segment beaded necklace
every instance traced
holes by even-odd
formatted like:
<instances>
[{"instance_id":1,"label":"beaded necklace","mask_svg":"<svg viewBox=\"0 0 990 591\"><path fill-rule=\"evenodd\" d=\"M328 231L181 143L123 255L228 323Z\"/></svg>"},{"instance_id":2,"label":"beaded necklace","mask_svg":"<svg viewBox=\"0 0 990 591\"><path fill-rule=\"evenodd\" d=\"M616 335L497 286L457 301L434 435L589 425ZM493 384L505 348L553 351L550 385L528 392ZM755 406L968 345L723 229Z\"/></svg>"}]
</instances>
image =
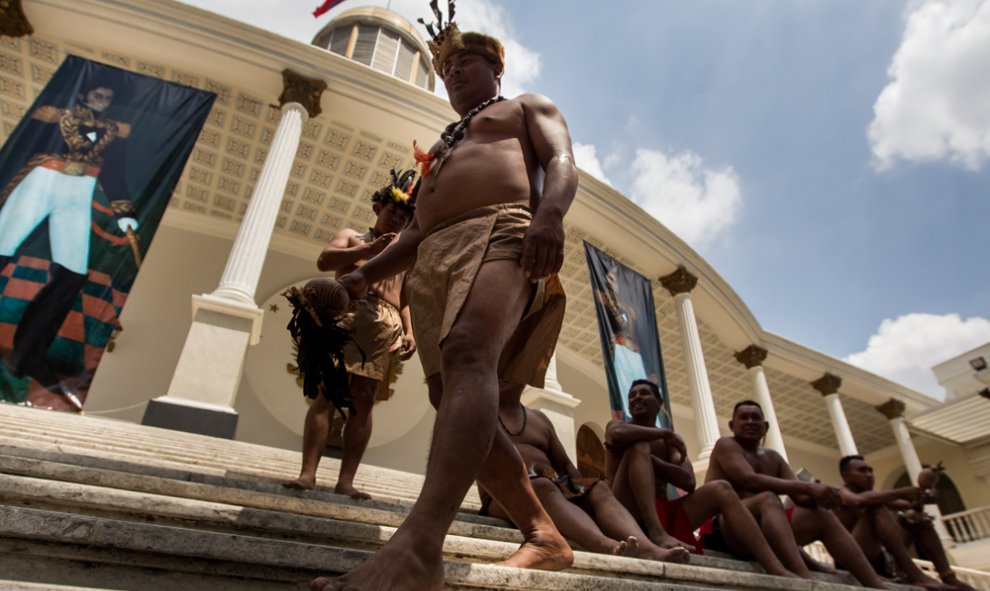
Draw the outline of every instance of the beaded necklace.
<instances>
[{"instance_id":1,"label":"beaded necklace","mask_svg":"<svg viewBox=\"0 0 990 591\"><path fill-rule=\"evenodd\" d=\"M523 419L521 428L517 432L513 433L509 430L503 421L500 414L498 416L498 421L501 426L510 437L514 437L519 435L525 430L527 423L528 414L525 406L520 404L523 414Z\"/></svg>"},{"instance_id":2,"label":"beaded necklace","mask_svg":"<svg viewBox=\"0 0 990 591\"><path fill-rule=\"evenodd\" d=\"M484 101L472 109L460 120L449 124L441 134L442 143L435 153L430 154L421 152L414 141L415 159L422 167L421 176L436 175L444 162L449 156L455 145L464 138L466 130L474 116L492 104L506 100L503 96L498 95Z\"/></svg>"}]
</instances>

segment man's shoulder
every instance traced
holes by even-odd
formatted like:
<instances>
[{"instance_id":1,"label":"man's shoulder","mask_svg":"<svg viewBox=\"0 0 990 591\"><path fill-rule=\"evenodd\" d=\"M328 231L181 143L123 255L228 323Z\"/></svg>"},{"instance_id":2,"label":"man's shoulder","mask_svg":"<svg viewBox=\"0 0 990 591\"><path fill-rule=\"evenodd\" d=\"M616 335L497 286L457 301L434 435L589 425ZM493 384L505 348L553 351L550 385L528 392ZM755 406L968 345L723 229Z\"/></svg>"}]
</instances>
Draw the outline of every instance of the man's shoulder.
<instances>
[{"instance_id":1,"label":"man's shoulder","mask_svg":"<svg viewBox=\"0 0 990 591\"><path fill-rule=\"evenodd\" d=\"M538 93L524 93L506 101L512 104L516 104L521 106L526 109L552 109L556 111L557 107L553 100L546 96Z\"/></svg>"}]
</instances>

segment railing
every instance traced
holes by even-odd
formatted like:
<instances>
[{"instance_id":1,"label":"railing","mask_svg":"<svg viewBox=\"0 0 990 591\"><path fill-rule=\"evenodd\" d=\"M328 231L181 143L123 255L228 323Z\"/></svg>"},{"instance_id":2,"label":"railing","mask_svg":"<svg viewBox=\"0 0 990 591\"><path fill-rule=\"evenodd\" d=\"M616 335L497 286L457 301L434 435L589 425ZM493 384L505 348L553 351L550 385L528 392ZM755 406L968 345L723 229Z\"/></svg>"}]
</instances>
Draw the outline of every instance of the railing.
<instances>
[{"instance_id":1,"label":"railing","mask_svg":"<svg viewBox=\"0 0 990 591\"><path fill-rule=\"evenodd\" d=\"M979 508L943 516L943 521L954 541L958 543L965 543L983 539L990 538L990 505Z\"/></svg>"},{"instance_id":2,"label":"railing","mask_svg":"<svg viewBox=\"0 0 990 591\"><path fill-rule=\"evenodd\" d=\"M983 571L953 566L951 567L959 580L981 591L990 591L990 573ZM933 565L930 561L915 559L914 561L919 567L923 571L933 577L938 578L937 574Z\"/></svg>"}]
</instances>

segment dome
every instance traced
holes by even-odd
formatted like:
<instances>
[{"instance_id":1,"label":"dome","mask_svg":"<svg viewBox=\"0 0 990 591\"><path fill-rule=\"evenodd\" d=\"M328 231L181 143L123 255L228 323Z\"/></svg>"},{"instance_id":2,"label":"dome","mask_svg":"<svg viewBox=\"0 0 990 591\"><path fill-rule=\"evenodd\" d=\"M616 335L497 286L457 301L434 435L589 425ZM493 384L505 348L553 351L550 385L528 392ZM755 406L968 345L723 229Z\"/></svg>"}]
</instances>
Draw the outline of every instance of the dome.
<instances>
[{"instance_id":1,"label":"dome","mask_svg":"<svg viewBox=\"0 0 990 591\"><path fill-rule=\"evenodd\" d=\"M435 78L427 45L410 22L393 11L377 7L361 7L342 12L317 33L312 44L430 91L434 90Z\"/></svg>"}]
</instances>

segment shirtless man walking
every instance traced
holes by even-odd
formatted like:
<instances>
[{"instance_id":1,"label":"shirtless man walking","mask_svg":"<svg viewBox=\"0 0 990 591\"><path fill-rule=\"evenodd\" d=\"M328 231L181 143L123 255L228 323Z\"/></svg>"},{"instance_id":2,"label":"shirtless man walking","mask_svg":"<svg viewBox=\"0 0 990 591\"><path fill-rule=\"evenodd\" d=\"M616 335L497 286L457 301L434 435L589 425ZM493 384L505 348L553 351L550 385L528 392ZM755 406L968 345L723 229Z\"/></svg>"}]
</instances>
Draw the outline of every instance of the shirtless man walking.
<instances>
[{"instance_id":1,"label":"shirtless man walking","mask_svg":"<svg viewBox=\"0 0 990 591\"><path fill-rule=\"evenodd\" d=\"M343 431L343 449L338 479L334 492L360 499L369 499L370 495L353 487L353 480L368 443L372 430L372 409L382 380L387 379L390 365L397 355L403 361L412 356L416 348L411 326L408 307L400 307L400 292L404 276L401 272L371 284L364 299L358 301L338 325L352 331L351 339L344 348L344 364L349 376L349 392L354 412L349 412ZM410 171L400 176L393 171L393 182L372 195L373 209L377 216L375 225L364 233L348 228L339 230L320 254L317 263L319 270L325 272L332 271L339 276L355 270L383 250L408 225L415 208L410 193L414 172ZM325 394L312 399L304 424L302 469L299 478L283 483L286 488L304 490L315 489L317 469L327 442L333 408Z\"/></svg>"},{"instance_id":2,"label":"shirtless man walking","mask_svg":"<svg viewBox=\"0 0 990 591\"><path fill-rule=\"evenodd\" d=\"M461 33L449 22L431 42L434 68L444 81L452 108L462 116L420 160L426 164L413 223L384 252L340 280L353 297L363 297L369 284L414 266L406 281L415 334L431 397L438 409L423 489L408 517L382 549L358 567L337 580L317 578L311 587L328 590L440 591L444 583L442 543L461 502L477 477L505 508L527 541L503 565L559 570L572 564L572 552L536 499L521 460L504 434L496 437L500 370L516 381L541 385L562 320L563 306L548 306L551 316L542 316L546 295L563 297L556 275L563 262L564 239L563 218L576 193L577 175L566 123L555 104L545 97L528 93L507 101L498 96L505 54L498 39L475 33Z\"/></svg>"},{"instance_id":3,"label":"shirtless man walking","mask_svg":"<svg viewBox=\"0 0 990 591\"><path fill-rule=\"evenodd\" d=\"M692 532L714 515L720 514L727 550L735 554L755 558L769 574L790 577L798 576L785 567L774 553L759 526L730 485L724 481L714 481L697 488L694 472L682 439L671 430L656 427L657 418L662 408L662 400L658 386L654 382L644 379L633 380L628 396L630 423L614 419L606 426L606 469L615 495L637 519L644 523L653 541L661 546L684 545L692 550L701 549ZM677 500L667 499L667 483L689 492Z\"/></svg>"},{"instance_id":4,"label":"shirtless man walking","mask_svg":"<svg viewBox=\"0 0 990 591\"><path fill-rule=\"evenodd\" d=\"M727 479L756 519L781 562L790 570L803 578L810 578L810 573L799 547L820 539L837 562L843 564L860 583L870 588L891 589L875 572L854 540L831 510L841 503L839 491L833 487L818 483L799 481L780 453L760 445L769 425L759 404L747 399L736 404L729 425L732 435L719 438L712 452L705 482ZM789 495L796 505L791 516L785 510L777 495Z\"/></svg>"},{"instance_id":5,"label":"shirtless man walking","mask_svg":"<svg viewBox=\"0 0 990 591\"><path fill-rule=\"evenodd\" d=\"M652 560L685 563L689 560L689 552L680 546L664 549L654 544L642 531L634 518L613 495L605 479L584 478L568 457L550 421L541 411L525 407L520 401L524 385L503 381L500 384L501 395L499 413L499 424L518 450L529 471L535 492L560 532L588 551L607 554L624 555ZM495 517L508 518L499 503L491 502L487 513ZM483 504L491 499L481 486Z\"/></svg>"},{"instance_id":6,"label":"shirtless man walking","mask_svg":"<svg viewBox=\"0 0 990 591\"><path fill-rule=\"evenodd\" d=\"M902 529L889 509L905 509L927 497L925 489L915 486L883 491L874 491L875 481L872 467L860 454L842 457L839 464L840 473L844 483L839 490L843 504L834 510L840 521L853 536L876 571L883 576L888 576L883 548L891 554L898 568L906 577L905 583L941 591L951 591L957 589L972 589L967 586L960 587L940 582L924 574L913 561L903 537Z\"/></svg>"}]
</instances>

